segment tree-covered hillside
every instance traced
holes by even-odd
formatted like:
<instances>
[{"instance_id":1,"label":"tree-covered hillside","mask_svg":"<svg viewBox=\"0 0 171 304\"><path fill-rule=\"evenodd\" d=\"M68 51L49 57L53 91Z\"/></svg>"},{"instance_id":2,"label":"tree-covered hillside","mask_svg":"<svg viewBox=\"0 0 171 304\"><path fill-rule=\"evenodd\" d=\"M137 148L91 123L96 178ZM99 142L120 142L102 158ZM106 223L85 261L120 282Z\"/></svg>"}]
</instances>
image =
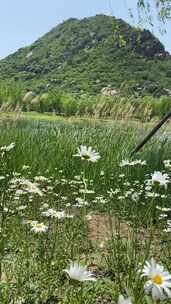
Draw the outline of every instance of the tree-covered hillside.
<instances>
[{"instance_id":1,"label":"tree-covered hillside","mask_svg":"<svg viewBox=\"0 0 171 304\"><path fill-rule=\"evenodd\" d=\"M58 88L66 91L80 93L84 92L92 94L99 94L103 88L109 85L113 88L120 92L143 95L150 94L156 96L167 95L168 90L171 90L171 57L165 50L159 40L148 31L132 27L121 19L103 15L98 15L94 17L86 18L82 20L74 19L70 19L57 26L30 46L25 48L20 49L15 53L0 61L0 83L18 83L22 85L26 91L33 91L37 94Z\"/></svg>"}]
</instances>

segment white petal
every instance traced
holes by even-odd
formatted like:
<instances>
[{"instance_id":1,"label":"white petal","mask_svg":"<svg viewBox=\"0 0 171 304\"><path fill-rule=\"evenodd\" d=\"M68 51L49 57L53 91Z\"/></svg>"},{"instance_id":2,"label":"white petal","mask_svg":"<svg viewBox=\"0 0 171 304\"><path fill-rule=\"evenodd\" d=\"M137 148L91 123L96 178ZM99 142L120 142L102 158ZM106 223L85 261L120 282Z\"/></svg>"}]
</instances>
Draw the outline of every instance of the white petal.
<instances>
[{"instance_id":1,"label":"white petal","mask_svg":"<svg viewBox=\"0 0 171 304\"><path fill-rule=\"evenodd\" d=\"M159 300L163 298L163 293L161 288L156 285L153 285L152 292L152 296L153 300Z\"/></svg>"}]
</instances>

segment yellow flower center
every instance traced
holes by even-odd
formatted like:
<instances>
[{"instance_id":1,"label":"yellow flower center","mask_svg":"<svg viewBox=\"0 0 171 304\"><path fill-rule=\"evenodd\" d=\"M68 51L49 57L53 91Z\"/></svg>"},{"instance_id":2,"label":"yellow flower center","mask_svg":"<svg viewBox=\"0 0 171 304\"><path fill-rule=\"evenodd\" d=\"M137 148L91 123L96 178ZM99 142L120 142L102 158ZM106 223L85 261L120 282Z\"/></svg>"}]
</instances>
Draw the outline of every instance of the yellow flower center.
<instances>
[{"instance_id":1,"label":"yellow flower center","mask_svg":"<svg viewBox=\"0 0 171 304\"><path fill-rule=\"evenodd\" d=\"M163 282L163 278L159 275L157 275L153 277L152 280L155 284L161 285Z\"/></svg>"},{"instance_id":2,"label":"yellow flower center","mask_svg":"<svg viewBox=\"0 0 171 304\"><path fill-rule=\"evenodd\" d=\"M82 158L86 160L90 159L90 156L86 154L81 156L83 157Z\"/></svg>"},{"instance_id":3,"label":"yellow flower center","mask_svg":"<svg viewBox=\"0 0 171 304\"><path fill-rule=\"evenodd\" d=\"M42 224L36 224L36 228L40 229L44 227L44 224L40 223Z\"/></svg>"}]
</instances>

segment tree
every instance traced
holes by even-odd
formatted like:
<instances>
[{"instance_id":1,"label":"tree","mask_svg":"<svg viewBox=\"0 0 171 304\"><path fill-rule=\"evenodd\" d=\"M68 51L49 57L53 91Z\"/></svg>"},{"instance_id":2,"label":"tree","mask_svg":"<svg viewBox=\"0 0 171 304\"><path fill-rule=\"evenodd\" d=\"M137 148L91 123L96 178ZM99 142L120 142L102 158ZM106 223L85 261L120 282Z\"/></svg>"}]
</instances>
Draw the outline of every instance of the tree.
<instances>
[{"instance_id":1,"label":"tree","mask_svg":"<svg viewBox=\"0 0 171 304\"><path fill-rule=\"evenodd\" d=\"M151 19L152 13L152 11L155 10L157 14L158 19L163 23L167 22L165 21L171 19L171 0L137 0L137 6L140 17L144 14L147 16L148 16L149 21L151 22L152 18Z\"/></svg>"}]
</instances>

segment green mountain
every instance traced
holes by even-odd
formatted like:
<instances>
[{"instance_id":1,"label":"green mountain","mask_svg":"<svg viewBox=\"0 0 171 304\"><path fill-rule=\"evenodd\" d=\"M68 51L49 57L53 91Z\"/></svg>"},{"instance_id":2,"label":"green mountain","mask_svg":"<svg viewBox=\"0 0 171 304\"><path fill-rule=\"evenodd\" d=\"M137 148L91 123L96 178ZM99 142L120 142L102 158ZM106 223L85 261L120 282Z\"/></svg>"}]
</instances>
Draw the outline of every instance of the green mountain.
<instances>
[{"instance_id":1,"label":"green mountain","mask_svg":"<svg viewBox=\"0 0 171 304\"><path fill-rule=\"evenodd\" d=\"M144 95L148 94L159 96L163 94L167 95L171 88L171 56L165 51L164 47L156 37L147 30L142 30L131 26L122 20L112 17L104 15L98 15L94 17L86 18L81 20L75 19L70 19L66 21L54 28L48 33L28 47L22 48L13 54L0 61L0 83L16 84L21 83L26 91L33 90L36 94L58 88L70 92L97 94L101 92L102 88L110 86L121 93L123 92L140 94Z\"/></svg>"}]
</instances>

